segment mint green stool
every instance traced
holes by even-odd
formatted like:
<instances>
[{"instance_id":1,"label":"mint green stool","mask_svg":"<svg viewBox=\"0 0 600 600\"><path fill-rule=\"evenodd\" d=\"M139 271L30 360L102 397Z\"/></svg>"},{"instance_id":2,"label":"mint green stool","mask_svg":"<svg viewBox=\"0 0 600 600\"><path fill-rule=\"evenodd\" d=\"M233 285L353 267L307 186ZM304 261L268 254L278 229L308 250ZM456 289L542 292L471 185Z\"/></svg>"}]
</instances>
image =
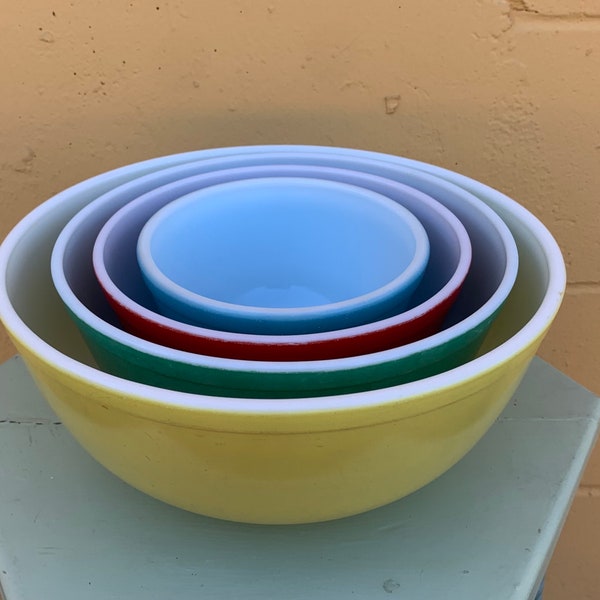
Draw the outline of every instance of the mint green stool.
<instances>
[{"instance_id":1,"label":"mint green stool","mask_svg":"<svg viewBox=\"0 0 600 600\"><path fill-rule=\"evenodd\" d=\"M41 397L18 356L0 366L0 580L5 600L274 600L377 600L534 600L599 427L600 400L542 361L536 358L509 406L481 442L453 469L420 491L391 505L351 518L321 524L289 526L256 526L219 521L175 509L136 491L106 471L80 448Z\"/></svg>"}]
</instances>

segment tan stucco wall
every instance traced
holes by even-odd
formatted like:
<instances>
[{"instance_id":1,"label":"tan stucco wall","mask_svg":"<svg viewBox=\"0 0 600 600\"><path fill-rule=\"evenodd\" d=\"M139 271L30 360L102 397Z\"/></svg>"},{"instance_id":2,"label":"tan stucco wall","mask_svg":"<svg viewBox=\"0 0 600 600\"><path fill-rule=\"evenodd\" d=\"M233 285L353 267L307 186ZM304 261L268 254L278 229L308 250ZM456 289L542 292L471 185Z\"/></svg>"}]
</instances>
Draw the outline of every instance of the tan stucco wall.
<instances>
[{"instance_id":1,"label":"tan stucco wall","mask_svg":"<svg viewBox=\"0 0 600 600\"><path fill-rule=\"evenodd\" d=\"M407 0L359 2L348 0L239 0L103 1L32 0L4 3L0 19L0 124L1 237L30 209L64 187L105 170L152 156L211 146L262 143L307 143L352 146L406 155L459 170L509 193L536 213L558 237L569 267L569 288L564 307L541 352L544 357L582 383L600 393L600 370L597 366L600 332L600 259L598 195L600 188L600 0ZM587 476L588 489L596 489L600 471L600 458ZM0 346L0 359L14 351L4 336Z\"/></svg>"},{"instance_id":2,"label":"tan stucco wall","mask_svg":"<svg viewBox=\"0 0 600 600\"><path fill-rule=\"evenodd\" d=\"M558 238L568 261L570 288L564 308L542 351L543 356L591 388L600 391L600 369L596 368L600 320L600 251L597 200L600 176L600 2L496 0L428 3L421 0L378 1L367 4L344 0L290 2L254 0L238 1L73 2L32 0L26 3L5 3L0 21L0 117L1 235L35 205L62 188L106 169L152 156L202 147L238 144L290 142L354 146L407 155L456 169L508 192L540 216ZM14 350L4 341L2 358ZM586 17L576 13L585 4Z\"/></svg>"},{"instance_id":3,"label":"tan stucco wall","mask_svg":"<svg viewBox=\"0 0 600 600\"><path fill-rule=\"evenodd\" d=\"M254 0L238 1L74 2L33 0L26 3L5 3L0 21L0 120L1 236L30 209L60 189L109 168L157 155L210 146L280 142L346 145L402 154L454 168L508 192L543 219L560 241L569 267L569 291L563 310L541 353L544 357L592 389L600 392L600 369L596 368L600 320L600 251L597 197L600 181L600 1L453 0L431 4L420 0L377 1L367 4L343 0L290 2ZM0 355L5 358L14 351L4 340Z\"/></svg>"}]
</instances>

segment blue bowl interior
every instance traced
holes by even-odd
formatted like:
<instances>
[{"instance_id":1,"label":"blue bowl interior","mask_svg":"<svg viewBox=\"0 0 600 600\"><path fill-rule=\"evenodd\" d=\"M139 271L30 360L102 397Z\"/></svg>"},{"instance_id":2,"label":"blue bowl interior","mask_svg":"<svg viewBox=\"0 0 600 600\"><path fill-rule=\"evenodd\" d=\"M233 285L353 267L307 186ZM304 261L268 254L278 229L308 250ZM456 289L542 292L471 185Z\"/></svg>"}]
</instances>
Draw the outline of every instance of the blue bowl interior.
<instances>
[{"instance_id":1,"label":"blue bowl interior","mask_svg":"<svg viewBox=\"0 0 600 600\"><path fill-rule=\"evenodd\" d=\"M416 240L409 222L378 203L371 205L368 191L343 184L307 179L275 177L236 181L206 188L178 199L156 213L144 227L152 229L149 250L155 265L173 282L199 295L227 303L266 308L302 308L345 301L371 292L389 283L408 267L416 251Z\"/></svg>"},{"instance_id":2,"label":"blue bowl interior","mask_svg":"<svg viewBox=\"0 0 600 600\"><path fill-rule=\"evenodd\" d=\"M131 300L131 310L148 310L155 314L150 317L161 323L172 325L173 321L162 319L158 312L157 306L142 277L136 254L137 239L146 222L159 210L174 199L206 186L221 182L246 178L271 176L310 177L315 175L314 167L295 165L276 165L270 166L228 169L189 177L158 187L134 200L118 211L106 224L99 236L101 253L99 260L106 271L106 275L124 296L123 301ZM317 172L320 178L359 185L384 195L400 203L412 212L423 224L430 242L430 257L423 276L407 308L412 308L425 302L437 294L450 280L457 270L461 256L459 235L445 213L446 209L431 198L409 189L402 184L370 174L342 169L321 167ZM399 312L393 309L389 316L394 316ZM200 329L199 333L210 333Z\"/></svg>"},{"instance_id":3,"label":"blue bowl interior","mask_svg":"<svg viewBox=\"0 0 600 600\"><path fill-rule=\"evenodd\" d=\"M169 203L152 216L143 228L138 240L138 259L148 286L164 313L193 323L230 331L286 333L292 328L324 330L376 320L393 308L399 310L406 306L425 270L429 254L429 243L424 229L412 213L390 199L365 188L324 179L287 177L269 177L238 180L203 188Z\"/></svg>"}]
</instances>

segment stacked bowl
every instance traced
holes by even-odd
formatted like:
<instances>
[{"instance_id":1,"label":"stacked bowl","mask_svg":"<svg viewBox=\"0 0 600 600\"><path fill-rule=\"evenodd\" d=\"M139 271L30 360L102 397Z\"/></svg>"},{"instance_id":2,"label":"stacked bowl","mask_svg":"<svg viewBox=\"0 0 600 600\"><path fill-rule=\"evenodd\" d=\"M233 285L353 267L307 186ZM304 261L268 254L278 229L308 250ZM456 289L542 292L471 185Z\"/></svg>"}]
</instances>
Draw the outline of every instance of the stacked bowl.
<instances>
[{"instance_id":1,"label":"stacked bowl","mask_svg":"<svg viewBox=\"0 0 600 600\"><path fill-rule=\"evenodd\" d=\"M59 193L22 219L0 247L0 317L45 397L80 443L104 466L140 490L179 507L218 518L255 523L295 523L327 520L355 514L396 500L432 481L463 457L484 434L507 403L556 315L565 290L565 267L556 242L539 220L518 203L484 184L454 172L414 160L362 150L314 146L251 146L204 150L157 158L107 172Z\"/></svg>"}]
</instances>

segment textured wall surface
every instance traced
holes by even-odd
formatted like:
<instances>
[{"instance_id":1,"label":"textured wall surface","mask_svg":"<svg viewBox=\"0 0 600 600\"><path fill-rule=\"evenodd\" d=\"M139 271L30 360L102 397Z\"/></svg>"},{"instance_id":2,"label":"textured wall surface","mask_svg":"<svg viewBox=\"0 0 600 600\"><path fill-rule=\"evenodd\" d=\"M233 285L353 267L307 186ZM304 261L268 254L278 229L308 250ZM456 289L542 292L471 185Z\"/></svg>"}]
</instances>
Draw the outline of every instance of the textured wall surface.
<instances>
[{"instance_id":1,"label":"textured wall surface","mask_svg":"<svg viewBox=\"0 0 600 600\"><path fill-rule=\"evenodd\" d=\"M568 263L569 285L566 302L540 354L589 388L600 393L600 369L596 367L600 333L600 232L597 196L600 185L600 0L450 0L431 4L420 0L375 1L368 4L340 0L295 2L251 0L77 2L32 0L26 3L5 3L0 21L0 121L4 130L0 139L0 238L34 206L68 185L108 169L153 156L211 146L262 143L307 143L351 146L401 154L455 169L509 193L540 217L558 238ZM600 469L596 460L584 488L596 490ZM4 336L0 356L6 359L14 351Z\"/></svg>"},{"instance_id":2,"label":"textured wall surface","mask_svg":"<svg viewBox=\"0 0 600 600\"><path fill-rule=\"evenodd\" d=\"M0 139L1 236L33 206L66 186L107 169L152 156L203 147L251 143L310 143L353 146L407 155L462 171L509 193L540 216L558 238L567 260L570 280L567 301L541 355L589 387L600 392L600 370L595 368L600 306L600 231L596 195L600 182L600 2L563 0L461 1L438 3L434 9L419 0L377 1L368 8L340 0L325 3L311 0L300 3L264 1L196 2L186 0L104 3L37 0L6 4L0 24L0 47L6 64L0 70L2 135ZM1 356L9 356L13 350L5 341Z\"/></svg>"}]
</instances>

